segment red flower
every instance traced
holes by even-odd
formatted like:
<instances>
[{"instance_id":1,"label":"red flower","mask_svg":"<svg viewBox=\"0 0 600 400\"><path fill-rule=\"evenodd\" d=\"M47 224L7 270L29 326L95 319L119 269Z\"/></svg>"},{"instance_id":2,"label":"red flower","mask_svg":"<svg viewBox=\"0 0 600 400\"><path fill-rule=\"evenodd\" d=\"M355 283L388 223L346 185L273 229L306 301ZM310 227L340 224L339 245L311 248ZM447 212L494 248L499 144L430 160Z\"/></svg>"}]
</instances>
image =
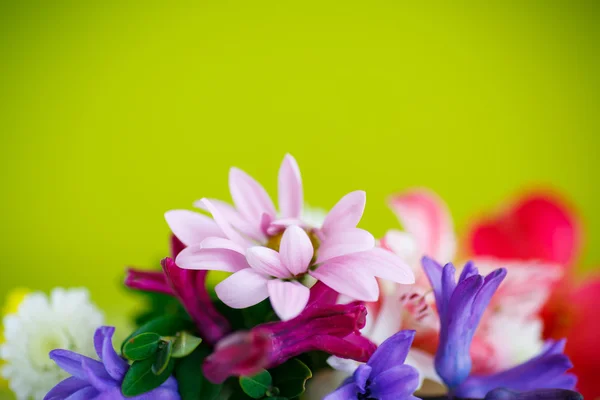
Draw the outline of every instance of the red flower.
<instances>
[{"instance_id":1,"label":"red flower","mask_svg":"<svg viewBox=\"0 0 600 400\"><path fill-rule=\"evenodd\" d=\"M540 260L541 261L560 264L566 267L573 265L580 251L582 234L581 225L572 209L556 195L552 195L548 193L537 192L527 194L508 207L503 209L499 213L476 224L471 231L468 244L473 255L491 256L502 259Z\"/></svg>"},{"instance_id":2,"label":"red flower","mask_svg":"<svg viewBox=\"0 0 600 400\"><path fill-rule=\"evenodd\" d=\"M554 194L537 192L526 194L494 216L475 224L468 237L468 250L471 254L479 256L491 256L503 259L539 260L562 265L566 269L573 266L580 254L582 239L581 225L575 213L564 201ZM567 337L567 343L565 352L570 358L574 365L573 373L578 377L578 389L585 398L596 398L600 396L600 381L595 377L600 369L600 345L597 338L600 331L600 321L597 307L600 302L600 277L588 279L581 285L575 284L572 274L567 274L556 286L551 297L541 313L544 323L544 337L556 339Z\"/></svg>"}]
</instances>

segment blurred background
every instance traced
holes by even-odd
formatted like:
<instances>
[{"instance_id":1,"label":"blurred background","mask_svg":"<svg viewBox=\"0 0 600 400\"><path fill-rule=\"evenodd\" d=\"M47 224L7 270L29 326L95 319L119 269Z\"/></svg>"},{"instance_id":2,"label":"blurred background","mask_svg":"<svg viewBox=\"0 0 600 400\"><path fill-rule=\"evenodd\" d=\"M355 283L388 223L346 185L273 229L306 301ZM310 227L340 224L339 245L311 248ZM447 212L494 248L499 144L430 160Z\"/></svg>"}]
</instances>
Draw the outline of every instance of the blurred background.
<instances>
[{"instance_id":1,"label":"blurred background","mask_svg":"<svg viewBox=\"0 0 600 400\"><path fill-rule=\"evenodd\" d=\"M522 2L478 5L435 3L407 4L396 1L350 1L328 4L311 0L299 2L199 1L186 4L167 2L52 2L3 2L0 6L0 165L2 188L0 211L2 263L0 301L16 286L45 290L58 286L89 286L94 300L110 315L133 311L135 300L120 287L125 265L154 267L167 252L168 229L162 214L171 208L190 208L193 201L204 196L228 199L227 174L231 164L245 169L275 195L277 170L284 153L291 152L301 165L307 203L328 209L347 191L365 189L369 197L362 225L379 236L398 223L384 202L387 195L412 186L430 186L448 202L460 232L471 217L493 208L525 187L541 185L557 188L580 209L588 238L580 271L599 265L600 249L592 244L600 235L598 196L600 97L599 6L593 2Z\"/></svg>"}]
</instances>

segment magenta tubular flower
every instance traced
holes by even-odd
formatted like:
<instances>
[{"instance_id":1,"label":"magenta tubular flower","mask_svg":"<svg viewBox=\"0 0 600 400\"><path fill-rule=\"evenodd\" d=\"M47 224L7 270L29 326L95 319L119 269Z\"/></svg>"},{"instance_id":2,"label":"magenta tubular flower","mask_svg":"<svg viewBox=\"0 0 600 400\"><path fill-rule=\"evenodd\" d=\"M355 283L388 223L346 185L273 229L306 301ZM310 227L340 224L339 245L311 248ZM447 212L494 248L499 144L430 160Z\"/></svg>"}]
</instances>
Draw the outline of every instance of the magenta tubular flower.
<instances>
[{"instance_id":1,"label":"magenta tubular flower","mask_svg":"<svg viewBox=\"0 0 600 400\"><path fill-rule=\"evenodd\" d=\"M573 389L577 381L575 375L566 373L573 366L568 357L564 354L565 340L559 341L548 341L539 355L515 367L490 375L471 375L454 391L455 395L461 398L482 398L489 392L497 388L504 388L519 392L533 391L544 389Z\"/></svg>"},{"instance_id":2,"label":"magenta tubular flower","mask_svg":"<svg viewBox=\"0 0 600 400\"><path fill-rule=\"evenodd\" d=\"M298 317L291 320L259 325L249 331L235 333L222 339L216 346L214 353L205 360L203 370L207 379L216 383L223 382L228 376L252 375L258 373L261 369L274 367L283 363L291 358L308 351L319 350L341 357L366 362L375 350L376 345L359 335L359 330L364 327L366 320L366 307L359 302L343 305L328 304L331 298L329 289L321 290L317 287L309 305Z\"/></svg>"},{"instance_id":3,"label":"magenta tubular flower","mask_svg":"<svg viewBox=\"0 0 600 400\"><path fill-rule=\"evenodd\" d=\"M364 399L383 400L387 399L406 400L416 400L413 394L419 385L419 376L416 369L404 363L415 335L415 331L405 330L395 334L383 342L372 355L366 364L360 365L355 371L352 377L348 379L334 392L326 396L324 400L351 400Z\"/></svg>"},{"instance_id":4,"label":"magenta tubular flower","mask_svg":"<svg viewBox=\"0 0 600 400\"><path fill-rule=\"evenodd\" d=\"M448 387L452 390L462 383L470 374L472 362L469 351L474 334L481 318L494 293L506 275L506 269L497 269L485 277L479 275L477 270L471 262L466 264L457 283L455 276L455 267L451 264L446 264L443 268L429 257L423 257L423 266L432 286L440 320L440 326L439 343L435 358L435 367L438 374Z\"/></svg>"},{"instance_id":5,"label":"magenta tubular flower","mask_svg":"<svg viewBox=\"0 0 600 400\"><path fill-rule=\"evenodd\" d=\"M98 329L94 336L94 344L97 354L101 361L95 360L70 351L57 349L50 352L50 357L61 368L72 375L58 384L45 395L44 400L109 400L150 400L154 399L169 400L179 400L177 382L174 377L169 377L161 386L147 393L133 397L125 397L121 392L121 384L129 367L128 363L117 355L113 347L112 338L114 331L114 327L103 326Z\"/></svg>"},{"instance_id":6,"label":"magenta tubular flower","mask_svg":"<svg viewBox=\"0 0 600 400\"><path fill-rule=\"evenodd\" d=\"M234 206L218 200L202 198L196 205L211 214L213 218L186 210L173 210L166 213L165 217L172 231L187 247L175 260L181 268L196 270L220 270L234 273L216 287L217 296L231 308L247 308L269 297L276 314L284 321L297 316L308 303L308 289L301 284L303 277L308 274L355 300L376 301L379 291L376 276L407 285L415 281L411 270L399 257L388 251L375 247L375 240L369 232L356 227L362 217L366 202L366 192L357 191L347 194L332 208L320 226L312 226L302 219L303 189L298 165L292 155L286 155L281 165L278 182L279 216L271 199L260 184L241 170L232 167L229 176L229 184Z\"/></svg>"},{"instance_id":7,"label":"magenta tubular flower","mask_svg":"<svg viewBox=\"0 0 600 400\"><path fill-rule=\"evenodd\" d=\"M194 322L202 338L209 343L214 344L232 330L228 321L215 308L205 286L207 271L186 270L179 268L171 258L166 258L161 261L163 272L154 272L129 269L126 276L125 285L131 288L146 291L161 293L174 296L178 298ZM173 236L172 243L172 251L174 255L178 254L183 245Z\"/></svg>"}]
</instances>

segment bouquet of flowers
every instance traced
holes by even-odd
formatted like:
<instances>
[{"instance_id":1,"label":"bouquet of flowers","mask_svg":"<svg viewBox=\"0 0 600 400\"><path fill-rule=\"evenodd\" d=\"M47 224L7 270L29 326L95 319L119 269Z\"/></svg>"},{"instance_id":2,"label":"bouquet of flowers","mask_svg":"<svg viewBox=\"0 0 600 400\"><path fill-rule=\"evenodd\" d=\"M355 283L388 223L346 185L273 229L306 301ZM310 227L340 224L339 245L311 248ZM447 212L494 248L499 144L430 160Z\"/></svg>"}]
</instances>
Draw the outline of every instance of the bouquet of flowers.
<instances>
[{"instance_id":1,"label":"bouquet of flowers","mask_svg":"<svg viewBox=\"0 0 600 400\"><path fill-rule=\"evenodd\" d=\"M120 343L113 343L114 327L104 326L103 316L83 289L54 289L49 298L41 293L24 294L17 308L4 317L4 338L0 353L4 363L2 374L18 398L54 400L163 399L167 400L264 399L388 400L443 397L469 399L576 399L600 396L600 387L593 377L599 365L600 353L596 338L598 320L595 304L600 292L599 279L576 285L571 271L578 254L582 236L577 218L557 196L530 192L492 216L472 223L467 237L458 241L446 206L434 193L420 188L392 196L388 203L405 230L391 229L378 241L368 231L358 228L367 201L364 191L349 192L327 213L305 207L300 171L294 158L286 154L278 174L278 209L260 184L237 167L230 170L229 183L233 204L206 197L193 204L202 211L172 210L164 215L172 232L171 253L160 262L162 269L127 269L125 286L148 294L148 309L138 315L137 328ZM221 271L230 274L215 285L207 284L208 271Z\"/></svg>"}]
</instances>

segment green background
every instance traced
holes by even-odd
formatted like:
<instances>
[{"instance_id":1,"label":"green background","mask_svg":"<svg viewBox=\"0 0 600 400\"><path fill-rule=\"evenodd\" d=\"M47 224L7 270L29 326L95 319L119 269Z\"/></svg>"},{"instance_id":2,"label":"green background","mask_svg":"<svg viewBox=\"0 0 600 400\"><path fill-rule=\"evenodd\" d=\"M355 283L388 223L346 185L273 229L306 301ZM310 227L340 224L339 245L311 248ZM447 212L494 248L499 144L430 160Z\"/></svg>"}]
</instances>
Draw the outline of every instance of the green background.
<instances>
[{"instance_id":1,"label":"green background","mask_svg":"<svg viewBox=\"0 0 600 400\"><path fill-rule=\"evenodd\" d=\"M236 164L260 180L275 195L277 167L286 151L294 154L300 163L309 204L329 208L346 192L364 188L368 194L367 211L362 224L379 236L398 223L383 202L387 195L411 186L429 186L446 198L461 231L470 217L493 207L525 187L542 184L560 189L580 208L588 237L581 269L590 268L599 261L600 210L597 206L600 84L599 8L591 2L503 2L491 4L377 1L310 1L288 2L197 1L187 4L170 2L108 3L3 2L0 8L0 164L2 190L0 209L2 269L0 299L15 285L47 290L54 286L89 286L96 301L111 314L133 306L132 298L119 287L124 265L157 266L157 260L167 254L167 228L162 215L167 209L190 207L193 200L206 196L228 199L227 168Z\"/></svg>"}]
</instances>

